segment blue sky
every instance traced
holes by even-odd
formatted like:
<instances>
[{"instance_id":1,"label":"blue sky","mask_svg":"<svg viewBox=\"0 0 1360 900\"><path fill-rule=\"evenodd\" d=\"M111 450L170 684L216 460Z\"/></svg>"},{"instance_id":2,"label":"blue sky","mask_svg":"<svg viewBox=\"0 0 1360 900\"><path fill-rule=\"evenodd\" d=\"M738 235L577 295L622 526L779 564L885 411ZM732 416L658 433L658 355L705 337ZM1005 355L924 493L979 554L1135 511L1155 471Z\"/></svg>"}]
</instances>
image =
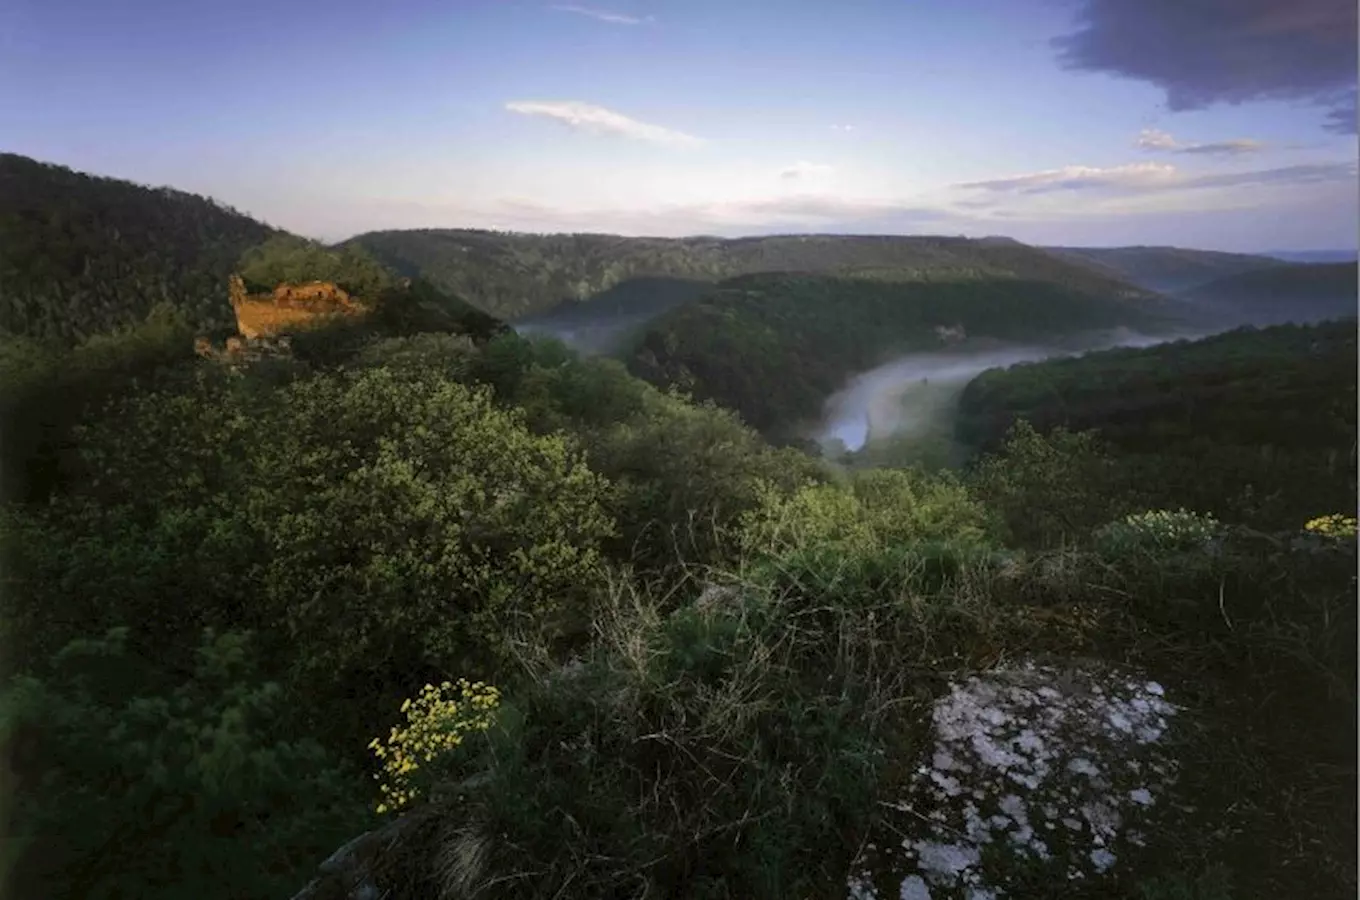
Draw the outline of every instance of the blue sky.
<instances>
[{"instance_id":1,"label":"blue sky","mask_svg":"<svg viewBox=\"0 0 1360 900\"><path fill-rule=\"evenodd\" d=\"M0 148L87 171L208 194L281 227L328 240L383 227L469 227L671 235L805 231L1009 235L1029 242L1098 245L1153 243L1235 250L1354 247L1360 222L1355 173L1355 0L620 0L573 4L519 0L202 2L198 0L12 0L0 9Z\"/></svg>"}]
</instances>

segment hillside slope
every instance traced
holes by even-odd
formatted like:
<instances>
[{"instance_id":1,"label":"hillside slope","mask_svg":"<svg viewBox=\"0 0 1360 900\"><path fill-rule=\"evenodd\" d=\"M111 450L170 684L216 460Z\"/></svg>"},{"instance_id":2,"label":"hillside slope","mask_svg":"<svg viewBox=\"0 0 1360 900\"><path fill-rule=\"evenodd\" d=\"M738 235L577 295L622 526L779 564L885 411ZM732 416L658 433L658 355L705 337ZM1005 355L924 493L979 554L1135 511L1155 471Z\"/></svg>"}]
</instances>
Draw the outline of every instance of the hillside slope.
<instances>
[{"instance_id":1,"label":"hillside slope","mask_svg":"<svg viewBox=\"0 0 1360 900\"><path fill-rule=\"evenodd\" d=\"M696 302L676 308L651 324L628 359L630 370L655 384L676 386L740 412L746 422L772 437L786 438L799 421L817 415L824 401L850 376L902 354L940 347L945 341L989 339L1041 342L1081 331L1123 326L1153 328L1166 323L1155 314L1161 306L1134 299L1095 295L1037 279L1003 278L917 281L836 277L812 274L760 274L725 281Z\"/></svg>"},{"instance_id":2,"label":"hillside slope","mask_svg":"<svg viewBox=\"0 0 1360 900\"><path fill-rule=\"evenodd\" d=\"M0 332L66 343L142 321L157 302L173 304L196 327L213 328L233 321L224 286L244 251L278 231L208 198L166 188L151 188L116 179L87 175L13 154L0 154Z\"/></svg>"},{"instance_id":3,"label":"hillside slope","mask_svg":"<svg viewBox=\"0 0 1360 900\"><path fill-rule=\"evenodd\" d=\"M1265 325L1289 322L1304 323L1355 315L1357 311L1357 263L1297 264L1278 265L1269 269L1242 273L1218 279L1183 294L1181 298L1194 306L1199 315L1235 325L1244 324Z\"/></svg>"},{"instance_id":4,"label":"hillside slope","mask_svg":"<svg viewBox=\"0 0 1360 900\"><path fill-rule=\"evenodd\" d=\"M521 319L584 301L640 278L714 282L743 275L770 272L805 272L910 281L1013 278L1049 283L1091 294L1139 296L1147 293L1111 275L1079 266L1018 242L930 236L848 236L810 235L725 239L702 237L677 239L633 238L605 235L530 235L461 230L376 231L350 240L401 274L426 277L443 290L463 297L501 319Z\"/></svg>"},{"instance_id":5,"label":"hillside slope","mask_svg":"<svg viewBox=\"0 0 1360 900\"><path fill-rule=\"evenodd\" d=\"M1173 293L1181 292L1226 276L1279 266L1279 260L1264 256L1207 251L1163 246L1133 246L1113 248L1047 247L1041 248L1059 258L1154 291Z\"/></svg>"},{"instance_id":6,"label":"hillside slope","mask_svg":"<svg viewBox=\"0 0 1360 900\"><path fill-rule=\"evenodd\" d=\"M1025 419L1041 432L1057 427L1098 430L1120 453L1131 479L1225 517L1270 522L1310 516L1319 508L1353 509L1355 501L1356 371L1357 337L1355 318L1318 325L1241 329L1194 341L1179 341L1138 349L1116 349L989 370L970 382L960 398L956 432L962 443L979 450L995 449L1015 420Z\"/></svg>"}]
</instances>

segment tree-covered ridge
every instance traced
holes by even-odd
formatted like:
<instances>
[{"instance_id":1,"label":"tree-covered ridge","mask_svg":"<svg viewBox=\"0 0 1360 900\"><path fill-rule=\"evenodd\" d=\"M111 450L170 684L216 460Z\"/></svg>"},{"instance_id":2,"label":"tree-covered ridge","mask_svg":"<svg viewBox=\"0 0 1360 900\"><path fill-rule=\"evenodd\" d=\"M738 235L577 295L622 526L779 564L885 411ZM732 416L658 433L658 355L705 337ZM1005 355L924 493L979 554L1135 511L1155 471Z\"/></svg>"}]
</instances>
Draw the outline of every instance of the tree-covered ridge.
<instances>
[{"instance_id":1,"label":"tree-covered ridge","mask_svg":"<svg viewBox=\"0 0 1360 900\"><path fill-rule=\"evenodd\" d=\"M1097 298L1049 281L1016 279L904 280L893 278L842 278L801 274L750 275L724 282L699 301L679 307L652 323L629 358L629 368L655 384L671 384L739 412L745 421L771 436L818 414L825 399L853 375L903 353L940 347L942 339L935 329L961 326L969 339L1042 340L1079 331L1120 326L1151 326L1158 322L1139 299Z\"/></svg>"},{"instance_id":2,"label":"tree-covered ridge","mask_svg":"<svg viewBox=\"0 0 1360 900\"><path fill-rule=\"evenodd\" d=\"M1360 307L1360 283L1357 279L1357 262L1344 263L1285 264L1223 277L1197 287L1180 295L1197 313L1211 319L1258 325L1317 321L1355 315Z\"/></svg>"},{"instance_id":3,"label":"tree-covered ridge","mask_svg":"<svg viewBox=\"0 0 1360 900\"><path fill-rule=\"evenodd\" d=\"M1267 256L1198 250L1165 246L1133 246L1109 248L1077 247L1044 247L1045 251L1060 258L1152 290L1173 293L1181 292L1226 276L1276 267L1281 261Z\"/></svg>"},{"instance_id":4,"label":"tree-covered ridge","mask_svg":"<svg viewBox=\"0 0 1360 900\"><path fill-rule=\"evenodd\" d=\"M1097 431L1120 455L1126 478L1235 520L1274 523L1320 504L1352 507L1356 493L1357 330L1355 318L1312 326L1284 325L1261 329L1245 328L1194 341L1180 341L1139 349L1117 349L990 370L970 382L960 399L957 435L966 444L981 450L997 448L1013 423L1023 418L1043 433L1055 428Z\"/></svg>"},{"instance_id":5,"label":"tree-covered ridge","mask_svg":"<svg viewBox=\"0 0 1360 900\"><path fill-rule=\"evenodd\" d=\"M1053 283L1075 291L1102 296L1146 294L1115 277L1069 264L1037 249L1012 241L942 237L798 235L726 239L707 237L669 239L587 234L531 235L482 231L430 229L368 233L351 240L400 273L425 276L437 285L502 318L513 319L539 314L563 305L584 301L632 279L649 278L713 281L760 272L815 272L851 275L872 273L895 280L940 280L1012 278Z\"/></svg>"},{"instance_id":6,"label":"tree-covered ridge","mask_svg":"<svg viewBox=\"0 0 1360 900\"><path fill-rule=\"evenodd\" d=\"M0 333L70 344L89 336L140 323L156 304L167 303L179 310L194 327L205 329L227 326L232 320L225 283L244 251L277 233L274 229L210 199L166 188L151 188L116 179L92 176L13 154L0 154Z\"/></svg>"}]
</instances>

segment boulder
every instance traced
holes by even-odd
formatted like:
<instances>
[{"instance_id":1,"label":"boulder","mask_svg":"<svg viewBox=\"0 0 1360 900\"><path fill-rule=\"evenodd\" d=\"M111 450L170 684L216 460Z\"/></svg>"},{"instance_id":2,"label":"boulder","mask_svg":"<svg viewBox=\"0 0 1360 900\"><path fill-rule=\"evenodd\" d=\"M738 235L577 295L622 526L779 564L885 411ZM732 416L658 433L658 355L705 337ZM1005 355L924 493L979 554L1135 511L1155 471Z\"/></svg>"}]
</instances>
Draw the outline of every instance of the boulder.
<instances>
[{"instance_id":1,"label":"boulder","mask_svg":"<svg viewBox=\"0 0 1360 900\"><path fill-rule=\"evenodd\" d=\"M1140 853L1157 829L1155 817L1165 806L1178 767L1164 741L1178 712L1158 682L1097 664L1046 666L1030 663L991 670L956 682L933 706L930 744L897 796L883 803L883 816L852 870L847 889L851 900L898 896L907 900L976 900L1025 895L1022 883L1072 884L1072 890L1093 888L1128 855Z\"/></svg>"}]
</instances>

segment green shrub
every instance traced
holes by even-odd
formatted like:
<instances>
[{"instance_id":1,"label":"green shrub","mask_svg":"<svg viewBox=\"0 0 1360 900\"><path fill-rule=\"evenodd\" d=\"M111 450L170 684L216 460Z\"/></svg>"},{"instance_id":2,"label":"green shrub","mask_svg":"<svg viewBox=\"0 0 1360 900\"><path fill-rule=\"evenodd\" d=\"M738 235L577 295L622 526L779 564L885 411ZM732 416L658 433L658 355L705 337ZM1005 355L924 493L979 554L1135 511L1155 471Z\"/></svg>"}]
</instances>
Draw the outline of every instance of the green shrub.
<instances>
[{"instance_id":1,"label":"green shrub","mask_svg":"<svg viewBox=\"0 0 1360 900\"><path fill-rule=\"evenodd\" d=\"M1157 510L1130 515L1119 521L1104 525L1095 532L1096 547L1110 557L1139 553L1159 555L1207 550L1216 538L1220 538L1224 532L1223 526L1212 516L1180 509L1175 511Z\"/></svg>"},{"instance_id":2,"label":"green shrub","mask_svg":"<svg viewBox=\"0 0 1360 900\"><path fill-rule=\"evenodd\" d=\"M358 792L359 774L330 756L315 741L299 735L282 687L260 677L248 635L204 633L189 673L169 670L147 661L156 652L126 629L115 629L103 637L74 641L57 654L44 674L16 676L0 695L0 734L9 750L16 781L12 827L20 849L12 873L15 896L113 898L266 898L286 896L297 887L298 875L372 821Z\"/></svg>"}]
</instances>

